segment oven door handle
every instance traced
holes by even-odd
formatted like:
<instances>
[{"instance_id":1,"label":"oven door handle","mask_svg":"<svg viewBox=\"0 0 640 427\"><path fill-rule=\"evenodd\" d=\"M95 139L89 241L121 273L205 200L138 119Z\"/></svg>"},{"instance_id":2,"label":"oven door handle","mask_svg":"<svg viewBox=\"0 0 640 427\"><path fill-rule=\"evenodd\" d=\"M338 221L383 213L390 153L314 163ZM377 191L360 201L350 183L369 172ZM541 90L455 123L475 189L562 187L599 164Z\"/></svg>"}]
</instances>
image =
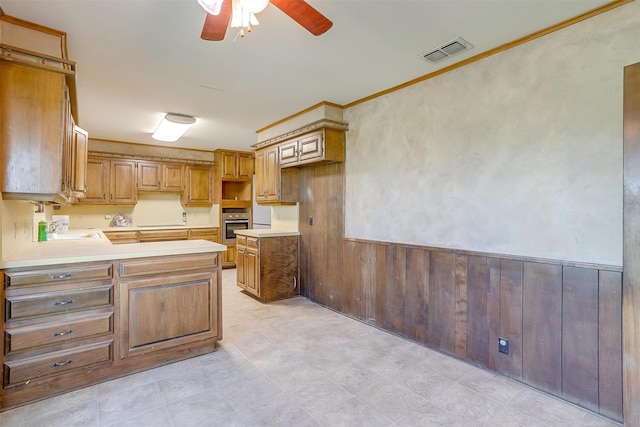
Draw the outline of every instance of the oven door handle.
<instances>
[{"instance_id":1,"label":"oven door handle","mask_svg":"<svg viewBox=\"0 0 640 427\"><path fill-rule=\"evenodd\" d=\"M236 224L247 223L248 225L249 220L224 220L224 223L227 224Z\"/></svg>"}]
</instances>

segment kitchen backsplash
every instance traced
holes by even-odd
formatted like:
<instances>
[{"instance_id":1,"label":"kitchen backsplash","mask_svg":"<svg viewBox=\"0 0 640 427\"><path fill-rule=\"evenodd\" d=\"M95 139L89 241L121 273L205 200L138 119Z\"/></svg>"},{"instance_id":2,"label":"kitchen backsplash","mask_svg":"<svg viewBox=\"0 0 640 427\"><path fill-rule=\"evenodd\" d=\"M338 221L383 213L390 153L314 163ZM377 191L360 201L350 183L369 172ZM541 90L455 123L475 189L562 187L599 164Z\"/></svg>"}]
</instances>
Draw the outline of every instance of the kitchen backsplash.
<instances>
[{"instance_id":1,"label":"kitchen backsplash","mask_svg":"<svg viewBox=\"0 0 640 427\"><path fill-rule=\"evenodd\" d=\"M219 226L219 204L211 207L183 207L180 202L180 195L162 194L138 193L138 203L134 206L118 205L85 205L63 206L58 210L49 212L48 218L52 214L69 215L69 228L103 228L112 226L113 215L123 214L132 216L133 226L154 225L182 225L182 213L186 211L187 226L199 226L204 225Z\"/></svg>"}]
</instances>

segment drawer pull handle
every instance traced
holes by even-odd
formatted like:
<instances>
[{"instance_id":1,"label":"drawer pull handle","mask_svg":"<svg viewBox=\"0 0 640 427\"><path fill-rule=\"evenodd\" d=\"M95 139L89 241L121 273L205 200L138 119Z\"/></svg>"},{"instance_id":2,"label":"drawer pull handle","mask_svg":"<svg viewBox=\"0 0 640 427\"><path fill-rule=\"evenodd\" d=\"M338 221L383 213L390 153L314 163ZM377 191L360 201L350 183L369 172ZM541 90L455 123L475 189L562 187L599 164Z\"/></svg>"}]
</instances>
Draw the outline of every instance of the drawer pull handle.
<instances>
[{"instance_id":1,"label":"drawer pull handle","mask_svg":"<svg viewBox=\"0 0 640 427\"><path fill-rule=\"evenodd\" d=\"M56 362L51 365L51 367L55 368L60 367L73 363L73 359L69 359L63 362Z\"/></svg>"},{"instance_id":2,"label":"drawer pull handle","mask_svg":"<svg viewBox=\"0 0 640 427\"><path fill-rule=\"evenodd\" d=\"M66 279L72 278L73 277L73 273L69 273L71 272L68 273L52 275L50 277L55 280Z\"/></svg>"},{"instance_id":3,"label":"drawer pull handle","mask_svg":"<svg viewBox=\"0 0 640 427\"><path fill-rule=\"evenodd\" d=\"M59 337L67 335L73 333L74 331L73 329L69 329L69 330L61 332L54 332L52 335L52 337Z\"/></svg>"},{"instance_id":4,"label":"drawer pull handle","mask_svg":"<svg viewBox=\"0 0 640 427\"><path fill-rule=\"evenodd\" d=\"M60 306L67 305L71 304L75 302L72 298L71 300L65 301L57 301L52 304L55 306Z\"/></svg>"}]
</instances>

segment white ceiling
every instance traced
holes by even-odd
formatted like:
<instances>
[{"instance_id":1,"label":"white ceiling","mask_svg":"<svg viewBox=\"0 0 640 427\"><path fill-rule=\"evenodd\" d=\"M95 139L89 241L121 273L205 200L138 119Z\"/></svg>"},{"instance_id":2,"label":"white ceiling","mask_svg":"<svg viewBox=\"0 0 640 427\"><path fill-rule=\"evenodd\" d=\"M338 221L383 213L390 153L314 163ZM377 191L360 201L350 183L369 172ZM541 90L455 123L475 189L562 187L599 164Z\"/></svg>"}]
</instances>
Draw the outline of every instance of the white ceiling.
<instances>
[{"instance_id":1,"label":"white ceiling","mask_svg":"<svg viewBox=\"0 0 640 427\"><path fill-rule=\"evenodd\" d=\"M257 16L261 24L245 37L234 39L238 31L229 29L224 41L214 42L199 39L205 15L195 0L0 0L0 6L5 14L67 32L69 59L77 62L78 101L81 126L94 138L209 150L217 148L247 149L257 141L255 131L323 101L344 105L419 77L456 62L607 4L608 0L307 0L311 5L334 22L333 27L322 36L314 37L273 5ZM159 143L150 137L164 112L176 112L196 116L199 120L178 143ZM471 43L474 48L433 65L420 59L418 55L460 36Z\"/></svg>"}]
</instances>

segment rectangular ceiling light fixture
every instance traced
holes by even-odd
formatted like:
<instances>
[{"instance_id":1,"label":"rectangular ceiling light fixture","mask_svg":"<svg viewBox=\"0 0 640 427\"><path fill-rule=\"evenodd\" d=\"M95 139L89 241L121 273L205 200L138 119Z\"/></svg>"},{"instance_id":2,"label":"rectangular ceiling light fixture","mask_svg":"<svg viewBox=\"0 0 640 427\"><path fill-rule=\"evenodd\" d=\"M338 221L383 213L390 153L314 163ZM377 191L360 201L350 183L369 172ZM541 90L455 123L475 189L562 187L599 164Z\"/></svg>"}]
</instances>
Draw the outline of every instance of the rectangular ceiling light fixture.
<instances>
[{"instance_id":1,"label":"rectangular ceiling light fixture","mask_svg":"<svg viewBox=\"0 0 640 427\"><path fill-rule=\"evenodd\" d=\"M467 50L473 47L472 45L462 38L460 36L459 38L444 44L436 48L426 52L419 55L420 58L427 62L435 63L461 51Z\"/></svg>"},{"instance_id":2,"label":"rectangular ceiling light fixture","mask_svg":"<svg viewBox=\"0 0 640 427\"><path fill-rule=\"evenodd\" d=\"M157 140L167 142L176 142L196 121L195 117L175 113L167 113L162 120L151 137Z\"/></svg>"}]
</instances>

